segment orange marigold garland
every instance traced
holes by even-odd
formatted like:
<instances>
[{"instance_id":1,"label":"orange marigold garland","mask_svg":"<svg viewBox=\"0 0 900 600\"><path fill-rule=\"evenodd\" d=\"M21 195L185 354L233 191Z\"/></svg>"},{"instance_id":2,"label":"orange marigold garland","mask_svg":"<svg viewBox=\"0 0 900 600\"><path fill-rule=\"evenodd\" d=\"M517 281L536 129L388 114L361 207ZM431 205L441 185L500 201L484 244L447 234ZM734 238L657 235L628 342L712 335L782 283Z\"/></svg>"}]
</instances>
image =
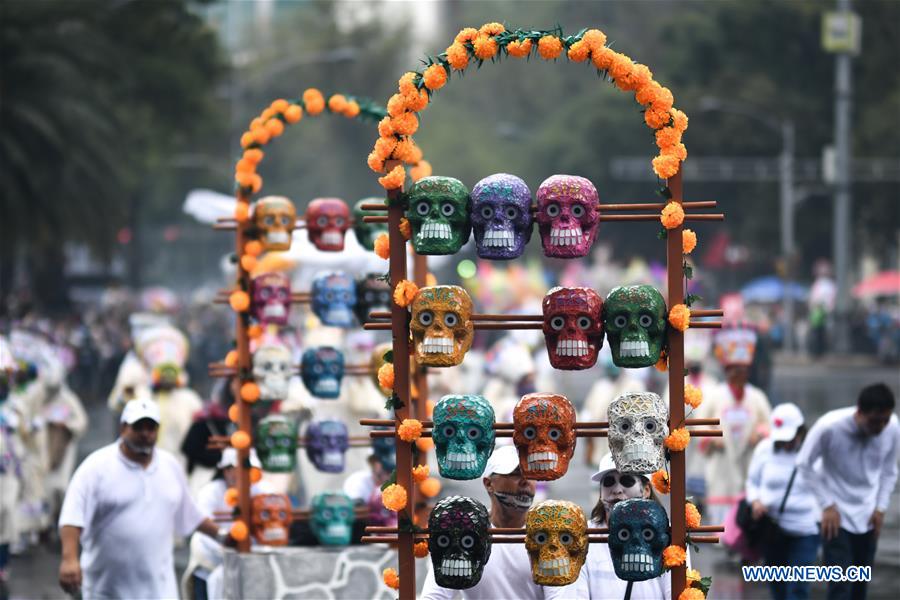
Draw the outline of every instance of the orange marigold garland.
<instances>
[{"instance_id":1,"label":"orange marigold garland","mask_svg":"<svg viewBox=\"0 0 900 600\"><path fill-rule=\"evenodd\" d=\"M538 52L543 59L548 60L556 59L562 51L563 47L562 41L558 37L551 35L548 35L541 37L538 43Z\"/></svg>"},{"instance_id":2,"label":"orange marigold garland","mask_svg":"<svg viewBox=\"0 0 900 600\"><path fill-rule=\"evenodd\" d=\"M676 545L670 545L663 550L663 562L666 568L673 568L684 564L686 560L686 552L684 548Z\"/></svg>"},{"instance_id":3,"label":"orange marigold garland","mask_svg":"<svg viewBox=\"0 0 900 600\"><path fill-rule=\"evenodd\" d=\"M383 570L383 581L386 586L394 590L398 590L400 586L399 573L393 568L387 568Z\"/></svg>"},{"instance_id":4,"label":"orange marigold garland","mask_svg":"<svg viewBox=\"0 0 900 600\"><path fill-rule=\"evenodd\" d=\"M699 388L691 384L686 384L684 390L684 399L685 403L695 409L699 407L702 402L703 398L702 390Z\"/></svg>"},{"instance_id":5,"label":"orange marigold garland","mask_svg":"<svg viewBox=\"0 0 900 600\"><path fill-rule=\"evenodd\" d=\"M682 249L684 254L690 254L695 248L697 244L697 235L693 230L689 229L684 229L682 233Z\"/></svg>"},{"instance_id":6,"label":"orange marigold garland","mask_svg":"<svg viewBox=\"0 0 900 600\"><path fill-rule=\"evenodd\" d=\"M407 280L402 280L397 285L393 293L393 301L399 306L405 308L411 303L418 291L418 287L414 282Z\"/></svg>"},{"instance_id":7,"label":"orange marigold garland","mask_svg":"<svg viewBox=\"0 0 900 600\"><path fill-rule=\"evenodd\" d=\"M701 515L696 506L692 503L686 503L685 510L686 525L690 530L701 526Z\"/></svg>"},{"instance_id":8,"label":"orange marigold garland","mask_svg":"<svg viewBox=\"0 0 900 600\"><path fill-rule=\"evenodd\" d=\"M651 483L656 491L662 494L670 494L670 482L668 473L663 468L651 474Z\"/></svg>"},{"instance_id":9,"label":"orange marigold garland","mask_svg":"<svg viewBox=\"0 0 900 600\"><path fill-rule=\"evenodd\" d=\"M698 570L692 569L686 569L686 582L689 588L694 582L699 583L701 580L701 576Z\"/></svg>"},{"instance_id":10,"label":"orange marigold garland","mask_svg":"<svg viewBox=\"0 0 900 600\"><path fill-rule=\"evenodd\" d=\"M400 439L406 442L413 442L421 437L423 427L421 422L416 419L404 419L401 423L397 430L397 434Z\"/></svg>"},{"instance_id":11,"label":"orange marigold garland","mask_svg":"<svg viewBox=\"0 0 900 600\"><path fill-rule=\"evenodd\" d=\"M533 46L532 39L526 39L523 41L513 41L508 44L506 49L509 56L516 58L522 58L527 56L531 53Z\"/></svg>"},{"instance_id":12,"label":"orange marigold garland","mask_svg":"<svg viewBox=\"0 0 900 600\"><path fill-rule=\"evenodd\" d=\"M417 483L421 483L429 478L430 472L428 465L419 465L413 468L412 473L413 480Z\"/></svg>"},{"instance_id":13,"label":"orange marigold garland","mask_svg":"<svg viewBox=\"0 0 900 600\"><path fill-rule=\"evenodd\" d=\"M381 233L376 239L374 243L374 251L377 256L383 259L388 259L390 255L389 238L388 233Z\"/></svg>"},{"instance_id":14,"label":"orange marigold garland","mask_svg":"<svg viewBox=\"0 0 900 600\"><path fill-rule=\"evenodd\" d=\"M378 182L387 190L396 189L402 187L405 179L405 172L402 165L397 165L390 173L385 176L378 179Z\"/></svg>"},{"instance_id":15,"label":"orange marigold garland","mask_svg":"<svg viewBox=\"0 0 900 600\"><path fill-rule=\"evenodd\" d=\"M423 558L429 555L428 544L426 541L421 541L414 544L414 556L417 558Z\"/></svg>"},{"instance_id":16,"label":"orange marigold garland","mask_svg":"<svg viewBox=\"0 0 900 600\"><path fill-rule=\"evenodd\" d=\"M392 363L384 363L379 369L377 373L377 377L379 385L383 390L388 391L393 390L395 379L394 368Z\"/></svg>"},{"instance_id":17,"label":"orange marigold garland","mask_svg":"<svg viewBox=\"0 0 900 600\"><path fill-rule=\"evenodd\" d=\"M654 368L658 371L663 373L668 371L668 352L664 349L660 352L660 356L657 362L655 363Z\"/></svg>"},{"instance_id":18,"label":"orange marigold garland","mask_svg":"<svg viewBox=\"0 0 900 600\"><path fill-rule=\"evenodd\" d=\"M382 491L382 502L385 508L394 512L398 512L407 506L407 493L405 488L395 483L390 485Z\"/></svg>"},{"instance_id":19,"label":"orange marigold garland","mask_svg":"<svg viewBox=\"0 0 900 600\"><path fill-rule=\"evenodd\" d=\"M682 332L686 331L689 327L691 314L690 308L683 304L677 304L672 307L669 313L669 323L676 329Z\"/></svg>"},{"instance_id":20,"label":"orange marigold garland","mask_svg":"<svg viewBox=\"0 0 900 600\"><path fill-rule=\"evenodd\" d=\"M663 226L667 229L673 229L679 227L684 222L685 214L682 206L679 202L671 201L663 208L660 216L660 220Z\"/></svg>"},{"instance_id":21,"label":"orange marigold garland","mask_svg":"<svg viewBox=\"0 0 900 600\"><path fill-rule=\"evenodd\" d=\"M693 587L687 587L678 595L678 600L704 600L706 597L700 589Z\"/></svg>"},{"instance_id":22,"label":"orange marigold garland","mask_svg":"<svg viewBox=\"0 0 900 600\"><path fill-rule=\"evenodd\" d=\"M690 442L690 432L684 427L674 429L665 439L664 443L665 447L672 451L677 452L684 451Z\"/></svg>"},{"instance_id":23,"label":"orange marigold garland","mask_svg":"<svg viewBox=\"0 0 900 600\"><path fill-rule=\"evenodd\" d=\"M409 240L411 237L411 226L407 218L403 217L399 224L399 230L401 234L405 240Z\"/></svg>"}]
</instances>

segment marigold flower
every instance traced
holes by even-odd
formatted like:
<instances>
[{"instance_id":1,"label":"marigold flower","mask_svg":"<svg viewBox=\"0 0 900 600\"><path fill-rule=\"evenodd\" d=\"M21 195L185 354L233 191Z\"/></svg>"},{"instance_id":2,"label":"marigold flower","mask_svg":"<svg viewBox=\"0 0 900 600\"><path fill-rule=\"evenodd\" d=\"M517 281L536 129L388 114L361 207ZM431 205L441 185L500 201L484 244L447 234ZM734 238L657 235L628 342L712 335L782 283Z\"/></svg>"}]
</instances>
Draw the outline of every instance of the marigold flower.
<instances>
[{"instance_id":1,"label":"marigold flower","mask_svg":"<svg viewBox=\"0 0 900 600\"><path fill-rule=\"evenodd\" d=\"M251 403L258 401L260 395L260 387L254 382L244 382L240 388L240 398L246 402Z\"/></svg>"},{"instance_id":2,"label":"marigold flower","mask_svg":"<svg viewBox=\"0 0 900 600\"><path fill-rule=\"evenodd\" d=\"M386 568L383 572L383 580L384 584L388 587L396 590L400 588L399 576L396 570L392 568Z\"/></svg>"},{"instance_id":3,"label":"marigold flower","mask_svg":"<svg viewBox=\"0 0 900 600\"><path fill-rule=\"evenodd\" d=\"M418 292L418 287L414 282L407 280L401 280L394 289L393 296L394 302L399 306L405 308L412 302Z\"/></svg>"},{"instance_id":4,"label":"marigold flower","mask_svg":"<svg viewBox=\"0 0 900 600\"><path fill-rule=\"evenodd\" d=\"M404 113L407 109L406 99L402 94L398 93L390 97L386 106L387 110L389 116L394 117Z\"/></svg>"},{"instance_id":5,"label":"marigold flower","mask_svg":"<svg viewBox=\"0 0 900 600\"><path fill-rule=\"evenodd\" d=\"M569 60L576 62L583 62L590 56L590 46L583 40L579 40L570 47L567 53Z\"/></svg>"},{"instance_id":6,"label":"marigold flower","mask_svg":"<svg viewBox=\"0 0 900 600\"><path fill-rule=\"evenodd\" d=\"M253 174L251 178L251 184L250 186L251 192L255 194L261 190L263 184L263 180L259 174Z\"/></svg>"},{"instance_id":7,"label":"marigold flower","mask_svg":"<svg viewBox=\"0 0 900 600\"><path fill-rule=\"evenodd\" d=\"M607 39L606 35L601 31L597 29L589 29L583 34L582 39L588 46L592 53L604 47L606 43Z\"/></svg>"},{"instance_id":8,"label":"marigold flower","mask_svg":"<svg viewBox=\"0 0 900 600\"><path fill-rule=\"evenodd\" d=\"M669 323L676 329L683 332L687 330L689 326L691 310L684 304L677 304L671 308L669 314Z\"/></svg>"},{"instance_id":9,"label":"marigold flower","mask_svg":"<svg viewBox=\"0 0 900 600\"><path fill-rule=\"evenodd\" d=\"M263 249L261 242L257 240L253 240L246 243L245 244L243 249L245 254L249 254L255 256L259 256Z\"/></svg>"},{"instance_id":10,"label":"marigold flower","mask_svg":"<svg viewBox=\"0 0 900 600\"><path fill-rule=\"evenodd\" d=\"M380 156L377 152L374 151L369 154L367 159L367 163L370 169L376 172L383 172L384 166L385 158Z\"/></svg>"},{"instance_id":11,"label":"marigold flower","mask_svg":"<svg viewBox=\"0 0 900 600\"><path fill-rule=\"evenodd\" d=\"M325 99L321 92L315 88L309 88L303 92L302 97L307 112L312 116L320 114L325 108Z\"/></svg>"},{"instance_id":12,"label":"marigold flower","mask_svg":"<svg viewBox=\"0 0 900 600\"><path fill-rule=\"evenodd\" d=\"M266 122L265 127L268 132L272 138L277 137L283 134L284 130L284 124L281 120L276 118L272 118Z\"/></svg>"},{"instance_id":13,"label":"marigold flower","mask_svg":"<svg viewBox=\"0 0 900 600\"><path fill-rule=\"evenodd\" d=\"M380 366L377 373L377 377L379 385L384 391L389 391L393 390L395 381L394 368L393 364L387 362Z\"/></svg>"},{"instance_id":14,"label":"marigold flower","mask_svg":"<svg viewBox=\"0 0 900 600\"><path fill-rule=\"evenodd\" d=\"M674 98L672 93L668 88L660 86L656 91L654 99L652 101L653 108L668 113L673 107Z\"/></svg>"},{"instance_id":15,"label":"marigold flower","mask_svg":"<svg viewBox=\"0 0 900 600\"><path fill-rule=\"evenodd\" d=\"M506 30L504 25L498 22L490 22L486 23L479 28L479 33L492 36L497 34L502 33Z\"/></svg>"},{"instance_id":16,"label":"marigold flower","mask_svg":"<svg viewBox=\"0 0 900 600\"><path fill-rule=\"evenodd\" d=\"M423 74L423 82L426 88L432 91L435 91L443 87L447 81L447 72L441 64L435 63L426 68Z\"/></svg>"},{"instance_id":17,"label":"marigold flower","mask_svg":"<svg viewBox=\"0 0 900 600\"><path fill-rule=\"evenodd\" d=\"M454 42L459 44L463 44L474 39L479 33L477 29L469 27L463 29L454 37Z\"/></svg>"},{"instance_id":18,"label":"marigold flower","mask_svg":"<svg viewBox=\"0 0 900 600\"><path fill-rule=\"evenodd\" d=\"M707 597L703 593L701 589L693 587L686 587L679 595L678 600L703 600Z\"/></svg>"},{"instance_id":19,"label":"marigold flower","mask_svg":"<svg viewBox=\"0 0 900 600\"><path fill-rule=\"evenodd\" d=\"M652 162L653 169L656 175L662 179L668 179L674 176L678 171L680 167L680 162L677 157L668 155L661 155L654 158Z\"/></svg>"},{"instance_id":20,"label":"marigold flower","mask_svg":"<svg viewBox=\"0 0 900 600\"><path fill-rule=\"evenodd\" d=\"M229 408L227 412L228 417L231 422L237 423L239 419L239 407L237 403L233 403Z\"/></svg>"},{"instance_id":21,"label":"marigold flower","mask_svg":"<svg viewBox=\"0 0 900 600\"><path fill-rule=\"evenodd\" d=\"M249 217L249 208L247 203L243 202L239 202L235 207L234 218L237 222L242 223L247 221ZM252 181L252 174L247 174L245 178L243 174L239 174L242 176L238 179L238 183L243 187L248 187ZM246 185L242 183L241 179L246 179L247 183Z\"/></svg>"},{"instance_id":22,"label":"marigold flower","mask_svg":"<svg viewBox=\"0 0 900 600\"><path fill-rule=\"evenodd\" d=\"M608 71L611 77L615 80L623 79L629 75L633 68L633 61L627 56L621 53L613 52L611 62Z\"/></svg>"},{"instance_id":23,"label":"marigold flower","mask_svg":"<svg viewBox=\"0 0 900 600\"><path fill-rule=\"evenodd\" d=\"M382 491L382 502L386 509L397 512L406 507L407 503L407 492L403 487L398 484L391 484Z\"/></svg>"},{"instance_id":24,"label":"marigold flower","mask_svg":"<svg viewBox=\"0 0 900 600\"><path fill-rule=\"evenodd\" d=\"M251 132L253 136L254 142L260 145L266 145L271 138L271 135L267 129L263 126L257 126L259 127L252 128Z\"/></svg>"},{"instance_id":25,"label":"marigold flower","mask_svg":"<svg viewBox=\"0 0 900 600\"><path fill-rule=\"evenodd\" d=\"M698 570L692 569L686 569L686 581L689 588L692 584L692 583L701 581L701 576Z\"/></svg>"},{"instance_id":26,"label":"marigold flower","mask_svg":"<svg viewBox=\"0 0 900 600\"><path fill-rule=\"evenodd\" d=\"M541 57L546 60L556 59L561 53L563 46L561 41L558 37L551 35L546 35L541 38L538 43L538 51Z\"/></svg>"},{"instance_id":27,"label":"marigold flower","mask_svg":"<svg viewBox=\"0 0 900 600\"><path fill-rule=\"evenodd\" d=\"M695 409L701 405L703 398L702 390L699 388L691 384L686 384L684 390L684 399L685 403Z\"/></svg>"},{"instance_id":28,"label":"marigold flower","mask_svg":"<svg viewBox=\"0 0 900 600\"><path fill-rule=\"evenodd\" d=\"M492 58L497 54L498 45L495 39L485 34L479 34L473 41L474 56L480 60L487 60Z\"/></svg>"},{"instance_id":29,"label":"marigold flower","mask_svg":"<svg viewBox=\"0 0 900 600\"><path fill-rule=\"evenodd\" d=\"M673 430L665 439L664 443L666 448L674 452L684 451L688 445L690 440L690 433L686 428L682 427Z\"/></svg>"},{"instance_id":30,"label":"marigold flower","mask_svg":"<svg viewBox=\"0 0 900 600\"><path fill-rule=\"evenodd\" d=\"M251 272L257 267L258 261L255 256L247 255L243 255L240 260L240 264L242 269L247 272Z\"/></svg>"},{"instance_id":31,"label":"marigold flower","mask_svg":"<svg viewBox=\"0 0 900 600\"><path fill-rule=\"evenodd\" d=\"M417 558L423 558L429 555L428 544L426 541L421 541L414 544L414 556Z\"/></svg>"},{"instance_id":32,"label":"marigold flower","mask_svg":"<svg viewBox=\"0 0 900 600\"><path fill-rule=\"evenodd\" d=\"M240 144L242 148L246 148L251 145L255 143L254 135L249 131L243 133L240 139Z\"/></svg>"},{"instance_id":33,"label":"marigold flower","mask_svg":"<svg viewBox=\"0 0 900 600\"><path fill-rule=\"evenodd\" d=\"M390 255L389 244L389 237L387 233L381 233L376 239L374 243L374 251L376 255L383 259L388 259Z\"/></svg>"},{"instance_id":34,"label":"marigold flower","mask_svg":"<svg viewBox=\"0 0 900 600\"><path fill-rule=\"evenodd\" d=\"M238 450L242 450L247 449L250 445L251 441L250 436L247 432L239 430L234 432L230 437L231 446Z\"/></svg>"},{"instance_id":35,"label":"marigold flower","mask_svg":"<svg viewBox=\"0 0 900 600\"><path fill-rule=\"evenodd\" d=\"M701 515L695 504L687 502L685 506L685 516L687 528L693 529L701 526Z\"/></svg>"},{"instance_id":36,"label":"marigold flower","mask_svg":"<svg viewBox=\"0 0 900 600\"><path fill-rule=\"evenodd\" d=\"M346 107L343 112L344 116L349 118L353 118L359 115L361 109L358 103L354 100L347 103Z\"/></svg>"},{"instance_id":37,"label":"marigold flower","mask_svg":"<svg viewBox=\"0 0 900 600\"><path fill-rule=\"evenodd\" d=\"M415 443L418 450L422 452L427 452L433 450L435 446L432 438L420 437Z\"/></svg>"},{"instance_id":38,"label":"marigold flower","mask_svg":"<svg viewBox=\"0 0 900 600\"><path fill-rule=\"evenodd\" d=\"M416 419L404 419L401 423L397 430L398 437L405 442L413 442L421 437L422 429L422 423Z\"/></svg>"},{"instance_id":39,"label":"marigold flower","mask_svg":"<svg viewBox=\"0 0 900 600\"><path fill-rule=\"evenodd\" d=\"M408 220L408 219L404 217L401 220L399 224L399 230L404 239L409 240L411 237L411 225Z\"/></svg>"},{"instance_id":40,"label":"marigold flower","mask_svg":"<svg viewBox=\"0 0 900 600\"><path fill-rule=\"evenodd\" d=\"M374 146L373 152L384 160L391 156L398 144L398 140L393 135L388 137L379 137Z\"/></svg>"},{"instance_id":41,"label":"marigold flower","mask_svg":"<svg viewBox=\"0 0 900 600\"><path fill-rule=\"evenodd\" d=\"M414 80L416 73L411 71L406 73L399 79L398 84L399 90L401 95L405 95L416 92L417 90Z\"/></svg>"},{"instance_id":42,"label":"marigold flower","mask_svg":"<svg viewBox=\"0 0 900 600\"><path fill-rule=\"evenodd\" d=\"M653 129L659 129L667 125L671 120L671 116L668 111L658 110L652 106L646 110L644 114L646 124Z\"/></svg>"},{"instance_id":43,"label":"marigold flower","mask_svg":"<svg viewBox=\"0 0 900 600\"><path fill-rule=\"evenodd\" d=\"M236 521L230 526L229 534L234 540L238 541L242 541L247 539L249 532L246 524L242 521Z\"/></svg>"},{"instance_id":44,"label":"marigold flower","mask_svg":"<svg viewBox=\"0 0 900 600\"><path fill-rule=\"evenodd\" d=\"M447 61L454 70L461 71L467 67L469 59L468 53L466 47L460 43L455 43L446 49Z\"/></svg>"},{"instance_id":45,"label":"marigold flower","mask_svg":"<svg viewBox=\"0 0 900 600\"><path fill-rule=\"evenodd\" d=\"M612 62L614 53L612 50L604 46L596 49L592 49L592 55L591 53L592 62L597 69L604 70L608 70Z\"/></svg>"},{"instance_id":46,"label":"marigold flower","mask_svg":"<svg viewBox=\"0 0 900 600\"><path fill-rule=\"evenodd\" d=\"M419 484L419 490L426 498L433 498L439 494L442 486L440 481L436 478L430 477L426 479L426 480Z\"/></svg>"},{"instance_id":47,"label":"marigold flower","mask_svg":"<svg viewBox=\"0 0 900 600\"><path fill-rule=\"evenodd\" d=\"M635 63L631 72L630 77L634 87L631 89L638 90L647 85L652 79L652 73L647 66L639 63Z\"/></svg>"},{"instance_id":48,"label":"marigold flower","mask_svg":"<svg viewBox=\"0 0 900 600\"><path fill-rule=\"evenodd\" d=\"M407 112L392 118L391 124L396 133L402 135L412 135L417 131L419 124L418 119L414 113Z\"/></svg>"},{"instance_id":49,"label":"marigold flower","mask_svg":"<svg viewBox=\"0 0 900 600\"><path fill-rule=\"evenodd\" d=\"M531 39L526 39L522 41L514 40L509 43L506 48L507 54L515 58L520 58L527 57L532 51L533 44Z\"/></svg>"},{"instance_id":50,"label":"marigold flower","mask_svg":"<svg viewBox=\"0 0 900 600\"><path fill-rule=\"evenodd\" d=\"M658 360L653 367L661 373L667 372L668 368L668 358L666 352L662 351Z\"/></svg>"},{"instance_id":51,"label":"marigold flower","mask_svg":"<svg viewBox=\"0 0 900 600\"><path fill-rule=\"evenodd\" d=\"M426 90L416 90L415 92L403 96L406 103L407 109L414 112L418 112L424 110L427 106L429 102L429 97Z\"/></svg>"},{"instance_id":52,"label":"marigold flower","mask_svg":"<svg viewBox=\"0 0 900 600\"><path fill-rule=\"evenodd\" d=\"M669 148L681 142L681 132L673 127L665 127L655 132L656 144L660 149Z\"/></svg>"},{"instance_id":53,"label":"marigold flower","mask_svg":"<svg viewBox=\"0 0 900 600\"><path fill-rule=\"evenodd\" d=\"M424 177L429 177L432 173L432 166L428 161L420 160L415 166L410 169L410 176L414 182Z\"/></svg>"},{"instance_id":54,"label":"marigold flower","mask_svg":"<svg viewBox=\"0 0 900 600\"><path fill-rule=\"evenodd\" d=\"M662 494L670 494L670 481L668 473L663 468L651 474L651 483L656 491Z\"/></svg>"},{"instance_id":55,"label":"marigold flower","mask_svg":"<svg viewBox=\"0 0 900 600\"><path fill-rule=\"evenodd\" d=\"M685 214L682 206L680 203L670 200L661 212L660 221L666 229L673 229L683 224Z\"/></svg>"},{"instance_id":56,"label":"marigold flower","mask_svg":"<svg viewBox=\"0 0 900 600\"><path fill-rule=\"evenodd\" d=\"M233 368L237 366L239 356L237 350L230 350L226 355L224 360L224 364L228 367Z\"/></svg>"},{"instance_id":57,"label":"marigold flower","mask_svg":"<svg viewBox=\"0 0 900 600\"><path fill-rule=\"evenodd\" d=\"M657 95L657 91L662 86L651 78L646 84L638 87L635 96L635 100L640 104L645 106L650 104Z\"/></svg>"},{"instance_id":58,"label":"marigold flower","mask_svg":"<svg viewBox=\"0 0 900 600\"><path fill-rule=\"evenodd\" d=\"M239 496L239 491L235 488L228 488L225 493L224 497L224 501L227 506L236 506L238 502Z\"/></svg>"},{"instance_id":59,"label":"marigold flower","mask_svg":"<svg viewBox=\"0 0 900 600\"><path fill-rule=\"evenodd\" d=\"M253 148L243 151L242 159L255 164L259 164L264 157L263 151L257 148Z\"/></svg>"},{"instance_id":60,"label":"marigold flower","mask_svg":"<svg viewBox=\"0 0 900 600\"><path fill-rule=\"evenodd\" d=\"M689 229L683 229L683 236L682 245L684 254L689 254L693 251L697 244L697 235L693 230Z\"/></svg>"},{"instance_id":61,"label":"marigold flower","mask_svg":"<svg viewBox=\"0 0 900 600\"><path fill-rule=\"evenodd\" d=\"M250 339L259 339L262 335L262 327L258 324L254 324L247 328L247 334Z\"/></svg>"},{"instance_id":62,"label":"marigold flower","mask_svg":"<svg viewBox=\"0 0 900 600\"><path fill-rule=\"evenodd\" d=\"M405 172L402 165L397 165L390 173L378 179L379 183L387 190L396 189L402 187L405 179Z\"/></svg>"},{"instance_id":63,"label":"marigold flower","mask_svg":"<svg viewBox=\"0 0 900 600\"><path fill-rule=\"evenodd\" d=\"M429 477L430 471L428 465L418 465L412 469L412 475L413 479L416 483L420 483L424 481Z\"/></svg>"},{"instance_id":64,"label":"marigold flower","mask_svg":"<svg viewBox=\"0 0 900 600\"><path fill-rule=\"evenodd\" d=\"M237 161L235 168L236 173L254 173L256 170L257 163L242 157L241 159Z\"/></svg>"},{"instance_id":65,"label":"marigold flower","mask_svg":"<svg viewBox=\"0 0 900 600\"><path fill-rule=\"evenodd\" d=\"M689 120L686 114L680 110L673 108L669 111L672 116L675 128L682 132L686 131L688 127L688 122Z\"/></svg>"},{"instance_id":66,"label":"marigold flower","mask_svg":"<svg viewBox=\"0 0 900 600\"><path fill-rule=\"evenodd\" d=\"M243 312L249 309L250 303L250 298L246 291L238 290L232 293L229 298L229 303L232 309L236 312Z\"/></svg>"},{"instance_id":67,"label":"marigold flower","mask_svg":"<svg viewBox=\"0 0 900 600\"><path fill-rule=\"evenodd\" d=\"M663 551L663 559L664 565L668 568L672 568L684 564L686 559L686 552L684 548L676 545L669 545Z\"/></svg>"},{"instance_id":68,"label":"marigold flower","mask_svg":"<svg viewBox=\"0 0 900 600\"><path fill-rule=\"evenodd\" d=\"M676 158L679 162L684 161L687 157L687 150L684 144L680 142L668 148L661 149L660 156L671 157Z\"/></svg>"},{"instance_id":69,"label":"marigold flower","mask_svg":"<svg viewBox=\"0 0 900 600\"><path fill-rule=\"evenodd\" d=\"M394 133L393 129L391 125L391 120L390 116L386 116L379 122L378 127L379 137L391 137Z\"/></svg>"}]
</instances>

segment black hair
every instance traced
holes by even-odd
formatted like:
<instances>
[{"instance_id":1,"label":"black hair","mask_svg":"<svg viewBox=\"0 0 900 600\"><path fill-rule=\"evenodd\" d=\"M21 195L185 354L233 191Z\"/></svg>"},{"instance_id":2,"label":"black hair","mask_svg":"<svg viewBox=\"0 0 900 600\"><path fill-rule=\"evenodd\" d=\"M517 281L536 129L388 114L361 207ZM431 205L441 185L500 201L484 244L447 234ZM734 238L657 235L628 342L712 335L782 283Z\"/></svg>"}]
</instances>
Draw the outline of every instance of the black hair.
<instances>
[{"instance_id":1,"label":"black hair","mask_svg":"<svg viewBox=\"0 0 900 600\"><path fill-rule=\"evenodd\" d=\"M773 448L775 452L792 450L798 450L804 439L807 432L807 428L805 424L801 424L797 430L794 439L786 441L775 441L773 444ZM795 444L795 439L798 442Z\"/></svg>"},{"instance_id":2,"label":"black hair","mask_svg":"<svg viewBox=\"0 0 900 600\"><path fill-rule=\"evenodd\" d=\"M606 508L602 500L602 492L591 512L591 520L601 524L606 522L608 517ZM662 505L658 496L650 483L649 479L644 475L639 475L642 486L642 489L649 486L650 490L650 494L649 499L661 505Z\"/></svg>"},{"instance_id":3,"label":"black hair","mask_svg":"<svg viewBox=\"0 0 900 600\"><path fill-rule=\"evenodd\" d=\"M895 398L893 393L888 386L883 383L878 383L866 387L861 390L857 402L857 407L860 413L870 414L874 412L882 412L888 410L894 410L895 406Z\"/></svg>"}]
</instances>

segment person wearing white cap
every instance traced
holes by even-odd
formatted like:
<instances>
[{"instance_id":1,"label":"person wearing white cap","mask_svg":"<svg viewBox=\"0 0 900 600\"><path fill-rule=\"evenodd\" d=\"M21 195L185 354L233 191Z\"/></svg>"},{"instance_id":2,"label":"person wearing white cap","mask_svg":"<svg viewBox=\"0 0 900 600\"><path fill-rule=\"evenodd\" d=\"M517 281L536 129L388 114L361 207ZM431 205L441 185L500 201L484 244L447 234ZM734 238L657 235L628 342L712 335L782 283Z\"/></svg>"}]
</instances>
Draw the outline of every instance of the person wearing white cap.
<instances>
[{"instance_id":1,"label":"person wearing white cap","mask_svg":"<svg viewBox=\"0 0 900 600\"><path fill-rule=\"evenodd\" d=\"M516 600L562 598L587 598L587 589L581 577L571 585L558 587L537 585L533 582L529 558L524 544L494 544L480 580L475 586L458 592L464 600ZM514 446L498 446L489 458L484 471L482 481L490 499L490 519L492 527L524 528L527 510L531 507L535 492L535 482L523 477L519 465L519 456ZM447 600L456 597L457 590L440 587L436 583L431 562L428 562L428 573L418 600Z\"/></svg>"},{"instance_id":2,"label":"person wearing white cap","mask_svg":"<svg viewBox=\"0 0 900 600\"><path fill-rule=\"evenodd\" d=\"M129 400L122 413L120 439L90 454L75 471L63 502L59 522L62 551L59 579L62 588L69 593L81 592L83 598L178 598L173 557L173 542L176 535L185 536L197 530L224 542L225 534L191 499L184 472L175 457L163 450L155 449L160 419L159 408L152 400ZM79 560L79 543L82 549Z\"/></svg>"},{"instance_id":3,"label":"person wearing white cap","mask_svg":"<svg viewBox=\"0 0 900 600\"><path fill-rule=\"evenodd\" d=\"M807 430L801 410L794 403L782 403L773 409L770 419L769 437L761 441L754 449L745 486L747 502L751 504L753 520L759 520L766 515L772 522L762 548L767 566L799 566L814 565L820 541L817 522L818 504L803 474L797 470L797 458ZM774 600L809 598L809 585L805 582L773 582L769 583Z\"/></svg>"}]
</instances>

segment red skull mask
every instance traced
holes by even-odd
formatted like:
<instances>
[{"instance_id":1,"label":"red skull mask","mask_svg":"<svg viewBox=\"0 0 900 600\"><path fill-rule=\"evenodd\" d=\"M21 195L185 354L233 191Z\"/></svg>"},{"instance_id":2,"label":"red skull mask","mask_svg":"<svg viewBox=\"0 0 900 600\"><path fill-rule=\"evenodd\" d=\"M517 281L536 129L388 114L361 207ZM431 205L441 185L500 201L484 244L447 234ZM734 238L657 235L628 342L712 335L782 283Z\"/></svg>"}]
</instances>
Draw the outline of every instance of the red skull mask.
<instances>
[{"instance_id":1,"label":"red skull mask","mask_svg":"<svg viewBox=\"0 0 900 600\"><path fill-rule=\"evenodd\" d=\"M259 494L252 497L251 532L255 540L260 544L272 546L282 546L287 545L289 538L289 530L292 520L291 504L287 495L281 494Z\"/></svg>"},{"instance_id":2,"label":"red skull mask","mask_svg":"<svg viewBox=\"0 0 900 600\"><path fill-rule=\"evenodd\" d=\"M309 239L320 251L342 251L344 247L344 236L350 225L350 211L348 206L343 200L336 198L320 198L314 200L308 205L305 216Z\"/></svg>"},{"instance_id":3,"label":"red skull mask","mask_svg":"<svg viewBox=\"0 0 900 600\"><path fill-rule=\"evenodd\" d=\"M569 370L581 370L591 368L595 363L603 341L602 312L603 301L596 292L588 288L569 288L555 287L543 298L543 331L551 365L556 369Z\"/></svg>"},{"instance_id":4,"label":"red skull mask","mask_svg":"<svg viewBox=\"0 0 900 600\"><path fill-rule=\"evenodd\" d=\"M283 325L287 324L291 300L290 281L288 276L280 272L273 272L260 274L251 281L252 304L251 309L251 314L259 323L264 325L268 324Z\"/></svg>"},{"instance_id":5,"label":"red skull mask","mask_svg":"<svg viewBox=\"0 0 900 600\"><path fill-rule=\"evenodd\" d=\"M563 395L547 393L531 393L522 397L515 407L513 414L514 435L513 440L519 455L520 467L524 476L529 479L540 480L554 480L566 474L569 461L574 453L576 442L575 430L576 412L570 401Z\"/></svg>"}]
</instances>

